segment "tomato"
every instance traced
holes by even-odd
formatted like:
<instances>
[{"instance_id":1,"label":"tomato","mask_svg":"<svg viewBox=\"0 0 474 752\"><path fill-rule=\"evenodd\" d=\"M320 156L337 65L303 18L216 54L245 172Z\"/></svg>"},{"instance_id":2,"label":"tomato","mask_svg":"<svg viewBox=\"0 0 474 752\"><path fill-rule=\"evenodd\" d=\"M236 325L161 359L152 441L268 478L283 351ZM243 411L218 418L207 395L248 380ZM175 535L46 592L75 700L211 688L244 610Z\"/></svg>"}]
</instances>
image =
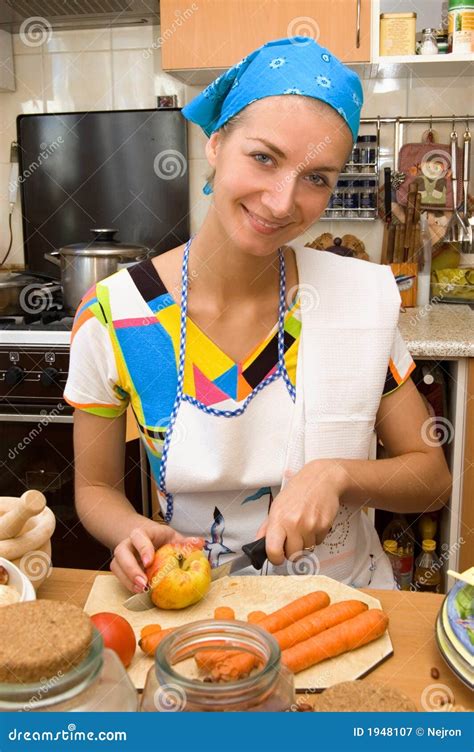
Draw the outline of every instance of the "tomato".
<instances>
[{"instance_id":1,"label":"tomato","mask_svg":"<svg viewBox=\"0 0 474 752\"><path fill-rule=\"evenodd\" d=\"M118 614L107 612L100 612L90 617L93 623L102 636L104 642L104 646L115 651L125 667L129 666L135 653L136 647L136 640L134 632L131 626L127 620Z\"/></svg>"}]
</instances>

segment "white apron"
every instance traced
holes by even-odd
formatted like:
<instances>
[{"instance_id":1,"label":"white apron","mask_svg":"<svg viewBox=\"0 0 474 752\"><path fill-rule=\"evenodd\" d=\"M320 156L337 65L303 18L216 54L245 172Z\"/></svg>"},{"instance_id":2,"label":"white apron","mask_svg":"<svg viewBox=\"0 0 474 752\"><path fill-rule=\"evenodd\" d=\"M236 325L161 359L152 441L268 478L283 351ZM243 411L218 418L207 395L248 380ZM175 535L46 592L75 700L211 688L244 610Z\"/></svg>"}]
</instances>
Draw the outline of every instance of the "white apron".
<instances>
[{"instance_id":1,"label":"white apron","mask_svg":"<svg viewBox=\"0 0 474 752\"><path fill-rule=\"evenodd\" d=\"M229 399L210 408L182 393L186 339L187 291L187 268L191 238L186 247L183 259L180 352L177 394L163 449L160 471L158 494L163 515L172 527L184 535L197 535L206 538L205 548L212 566L224 563L245 544L255 540L257 530L266 518L272 502L281 489L285 470L297 472L299 451L295 451L293 433L301 434L300 421L301 401L298 390L302 391L303 359L298 355L296 395L285 368L283 346L285 302L285 280L284 257L280 254L279 363L277 372L263 381L245 401L232 406ZM382 550L378 536L366 513L342 503L330 533L312 555L307 551L299 562L287 562L278 568L268 564L261 572L267 574L323 574L355 587L395 588L390 561ZM320 448L313 456L352 457L352 452L341 453L337 440L337 451L327 454ZM252 566L240 574L259 574ZM296 252L299 271L301 252ZM339 432L336 420L335 441ZM390 349L385 360L384 376ZM303 321L301 337L307 322ZM364 415L364 426L367 431L367 421ZM300 286L306 280L300 276ZM347 430L355 430L352 423ZM318 381L315 374L315 389Z\"/></svg>"}]
</instances>

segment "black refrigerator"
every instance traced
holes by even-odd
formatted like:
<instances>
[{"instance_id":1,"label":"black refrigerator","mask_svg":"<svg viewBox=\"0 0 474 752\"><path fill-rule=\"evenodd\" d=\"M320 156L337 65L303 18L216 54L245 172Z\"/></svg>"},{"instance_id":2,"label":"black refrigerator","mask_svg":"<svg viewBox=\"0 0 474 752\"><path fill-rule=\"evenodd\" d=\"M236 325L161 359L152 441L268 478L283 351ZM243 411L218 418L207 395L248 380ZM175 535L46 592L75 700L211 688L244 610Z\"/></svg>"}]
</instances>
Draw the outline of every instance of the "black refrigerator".
<instances>
[{"instance_id":1,"label":"black refrigerator","mask_svg":"<svg viewBox=\"0 0 474 752\"><path fill-rule=\"evenodd\" d=\"M91 241L91 228L118 228L116 239L120 242L147 246L156 255L186 242L189 237L189 191L186 122L179 108L164 109L60 113L36 115L21 115L16 119L19 149L19 180L22 204L25 263L30 271L59 277L59 269L44 259L44 254L68 244Z\"/></svg>"}]
</instances>

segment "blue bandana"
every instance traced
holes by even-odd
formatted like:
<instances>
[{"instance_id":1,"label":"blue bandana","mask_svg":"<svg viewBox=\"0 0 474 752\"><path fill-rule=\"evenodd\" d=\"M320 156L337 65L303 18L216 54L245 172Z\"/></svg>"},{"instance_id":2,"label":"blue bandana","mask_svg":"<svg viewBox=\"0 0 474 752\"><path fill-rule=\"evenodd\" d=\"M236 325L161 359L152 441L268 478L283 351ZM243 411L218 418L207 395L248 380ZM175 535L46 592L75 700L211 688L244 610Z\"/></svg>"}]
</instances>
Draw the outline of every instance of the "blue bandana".
<instances>
[{"instance_id":1,"label":"blue bandana","mask_svg":"<svg viewBox=\"0 0 474 752\"><path fill-rule=\"evenodd\" d=\"M350 128L354 143L357 139L363 100L363 91L359 77L331 53L309 37L297 36L272 41L253 51L219 77L181 110L185 118L199 125L208 137L249 104L265 97L287 94L308 96L325 102L338 112ZM213 190L207 182L203 190L207 195Z\"/></svg>"}]
</instances>

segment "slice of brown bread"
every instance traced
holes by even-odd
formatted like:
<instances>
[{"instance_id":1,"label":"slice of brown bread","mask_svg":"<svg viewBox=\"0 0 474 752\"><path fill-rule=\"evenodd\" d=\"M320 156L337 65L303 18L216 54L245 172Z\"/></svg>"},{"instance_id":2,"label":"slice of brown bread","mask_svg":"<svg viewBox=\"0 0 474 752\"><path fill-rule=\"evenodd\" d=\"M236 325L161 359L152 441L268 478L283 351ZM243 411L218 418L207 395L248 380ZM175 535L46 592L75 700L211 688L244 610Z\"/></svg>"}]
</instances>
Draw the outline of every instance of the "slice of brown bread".
<instances>
[{"instance_id":1,"label":"slice of brown bread","mask_svg":"<svg viewBox=\"0 0 474 752\"><path fill-rule=\"evenodd\" d=\"M314 697L314 712L321 712L407 712L418 712L415 703L408 697L397 690L388 686L376 683L363 682L359 680L338 683Z\"/></svg>"},{"instance_id":2,"label":"slice of brown bread","mask_svg":"<svg viewBox=\"0 0 474 752\"><path fill-rule=\"evenodd\" d=\"M92 639L92 623L88 615L75 605L66 602L46 600L38 600L5 606L1 608L0 682L17 683L33 683L69 671L83 660L89 651Z\"/></svg>"}]
</instances>

